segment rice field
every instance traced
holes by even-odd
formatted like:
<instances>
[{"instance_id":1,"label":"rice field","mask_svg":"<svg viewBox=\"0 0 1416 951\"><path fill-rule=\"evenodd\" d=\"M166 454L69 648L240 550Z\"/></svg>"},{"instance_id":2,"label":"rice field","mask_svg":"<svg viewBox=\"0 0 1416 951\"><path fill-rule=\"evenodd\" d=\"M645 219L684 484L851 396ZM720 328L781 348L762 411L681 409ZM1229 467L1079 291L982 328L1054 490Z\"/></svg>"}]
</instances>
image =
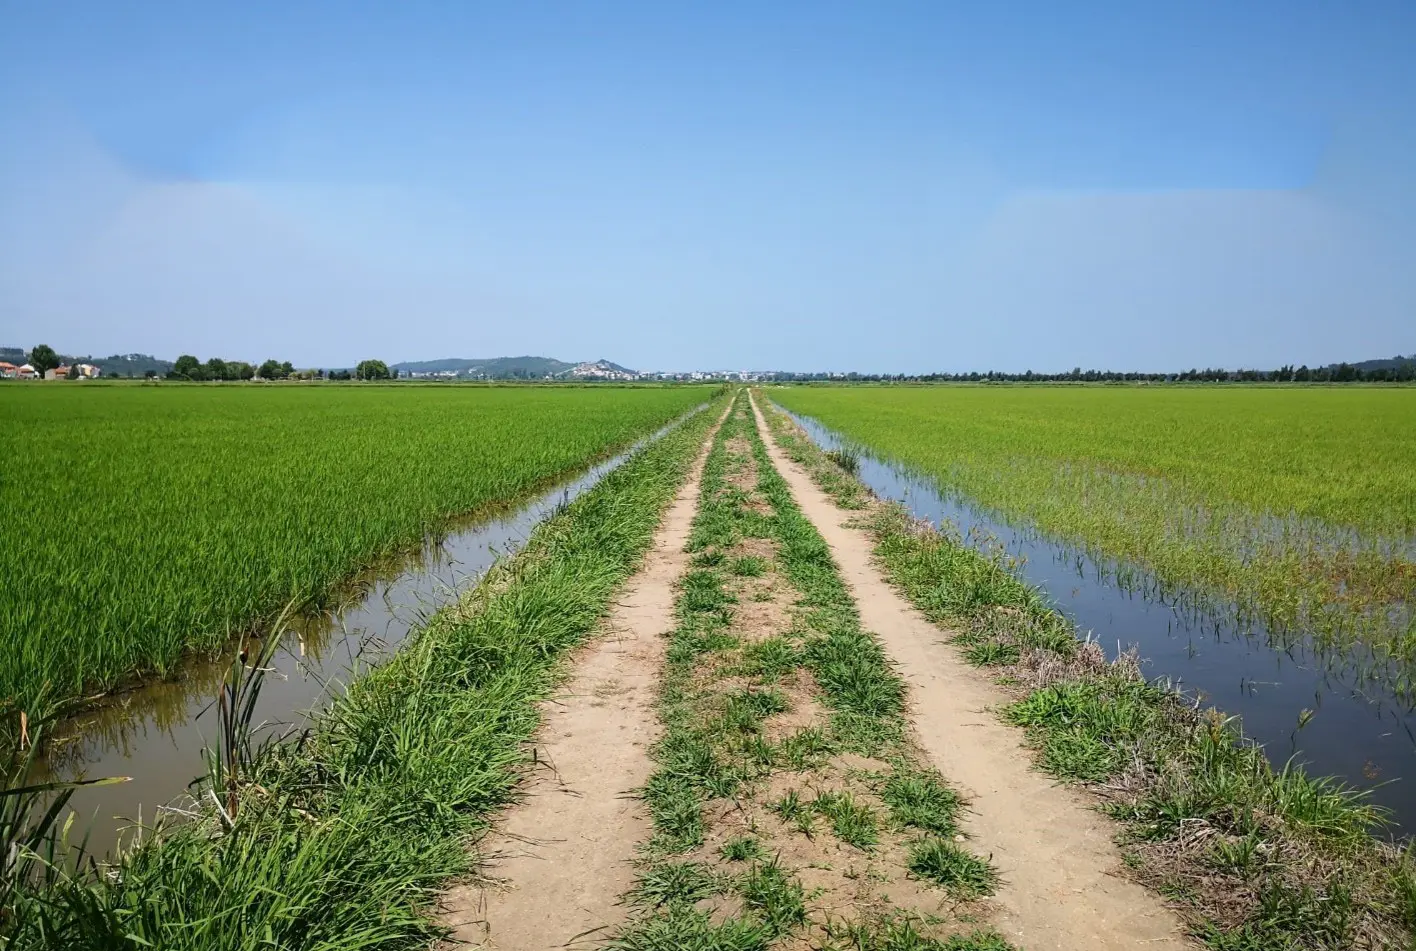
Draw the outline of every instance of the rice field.
<instances>
[{"instance_id":1,"label":"rice field","mask_svg":"<svg viewBox=\"0 0 1416 951\"><path fill-rule=\"evenodd\" d=\"M0 639L0 698L34 717L51 705L118 685L137 675L170 671L186 651L219 646L235 633L266 623L288 600L316 604L342 580L392 550L417 544L454 517L508 502L662 425L708 397L704 388L136 387L6 387L0 390L0 447L7 461L0 491L8 528L0 542L0 612L6 636Z\"/></svg>"},{"instance_id":2,"label":"rice field","mask_svg":"<svg viewBox=\"0 0 1416 951\"><path fill-rule=\"evenodd\" d=\"M1311 637L1320 649L1357 651L1394 665L1409 685L1416 654L1416 390L1401 388L1130 388L1036 387L776 388L772 398L793 411L812 417L874 452L934 478L946 490L1005 517L1076 545L1120 570L1139 565L1169 590L1224 613L1226 622L1242 627L1256 619L1272 632Z\"/></svg>"}]
</instances>

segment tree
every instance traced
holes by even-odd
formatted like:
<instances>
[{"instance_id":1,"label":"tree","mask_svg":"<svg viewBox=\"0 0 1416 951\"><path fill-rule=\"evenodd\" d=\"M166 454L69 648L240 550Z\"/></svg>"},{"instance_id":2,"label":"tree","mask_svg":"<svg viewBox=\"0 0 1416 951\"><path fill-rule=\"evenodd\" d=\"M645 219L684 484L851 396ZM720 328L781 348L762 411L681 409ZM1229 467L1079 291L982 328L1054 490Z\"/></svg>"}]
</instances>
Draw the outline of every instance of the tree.
<instances>
[{"instance_id":1,"label":"tree","mask_svg":"<svg viewBox=\"0 0 1416 951\"><path fill-rule=\"evenodd\" d=\"M144 380L150 380L155 379L158 375L156 370L152 369L148 369L144 371Z\"/></svg>"},{"instance_id":2,"label":"tree","mask_svg":"<svg viewBox=\"0 0 1416 951\"><path fill-rule=\"evenodd\" d=\"M257 372L258 377L267 380L271 380L275 379L280 375L281 369L280 364L273 359L267 359L262 363Z\"/></svg>"},{"instance_id":3,"label":"tree","mask_svg":"<svg viewBox=\"0 0 1416 951\"><path fill-rule=\"evenodd\" d=\"M288 361L285 361L280 364L279 370L282 376L288 378L295 372L292 364Z\"/></svg>"},{"instance_id":4,"label":"tree","mask_svg":"<svg viewBox=\"0 0 1416 951\"><path fill-rule=\"evenodd\" d=\"M390 372L388 367L382 360L364 360L357 365L355 373L356 378L362 380L381 380L390 378Z\"/></svg>"},{"instance_id":5,"label":"tree","mask_svg":"<svg viewBox=\"0 0 1416 951\"><path fill-rule=\"evenodd\" d=\"M34 347L29 356L29 362L42 377L47 371L58 368L61 362L56 352L48 344L41 344Z\"/></svg>"},{"instance_id":6,"label":"tree","mask_svg":"<svg viewBox=\"0 0 1416 951\"><path fill-rule=\"evenodd\" d=\"M81 377L81 373L77 365L78 364L71 364L68 368L66 376L67 380L76 380Z\"/></svg>"},{"instance_id":7,"label":"tree","mask_svg":"<svg viewBox=\"0 0 1416 951\"><path fill-rule=\"evenodd\" d=\"M210 380L217 381L223 380L227 378L227 366L225 361L217 357L212 357L207 362L204 369L205 377Z\"/></svg>"},{"instance_id":8,"label":"tree","mask_svg":"<svg viewBox=\"0 0 1416 951\"><path fill-rule=\"evenodd\" d=\"M173 374L180 378L184 377L194 380L199 380L203 378L201 364L194 355L185 354L179 356L173 366Z\"/></svg>"}]
</instances>

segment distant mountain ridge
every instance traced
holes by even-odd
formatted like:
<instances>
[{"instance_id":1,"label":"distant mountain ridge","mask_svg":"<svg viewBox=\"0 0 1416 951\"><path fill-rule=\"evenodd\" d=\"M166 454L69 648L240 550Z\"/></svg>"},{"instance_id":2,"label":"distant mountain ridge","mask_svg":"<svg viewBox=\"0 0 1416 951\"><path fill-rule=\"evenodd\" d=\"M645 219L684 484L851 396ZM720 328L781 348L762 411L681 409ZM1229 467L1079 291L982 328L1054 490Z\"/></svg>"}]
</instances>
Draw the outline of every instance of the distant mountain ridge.
<instances>
[{"instance_id":1,"label":"distant mountain ridge","mask_svg":"<svg viewBox=\"0 0 1416 951\"><path fill-rule=\"evenodd\" d=\"M1395 370L1407 365L1416 364L1416 350L1410 356L1397 355L1392 358L1367 360L1351 364L1355 368L1364 372L1370 372L1376 370ZM1330 366L1337 367L1338 363Z\"/></svg>"},{"instance_id":2,"label":"distant mountain ridge","mask_svg":"<svg viewBox=\"0 0 1416 951\"><path fill-rule=\"evenodd\" d=\"M413 374L455 373L460 376L484 376L490 378L508 378L516 376L526 376L537 378L557 375L573 368L575 364L551 358L525 355L525 356L485 358L446 358L423 361L409 361L393 364L390 368Z\"/></svg>"},{"instance_id":3,"label":"distant mountain ridge","mask_svg":"<svg viewBox=\"0 0 1416 951\"><path fill-rule=\"evenodd\" d=\"M447 358L423 361L407 361L394 364L390 368L413 377L431 377L483 379L559 379L588 378L631 379L637 376L636 372L607 360L573 363L552 358L526 355L526 356L486 358Z\"/></svg>"}]
</instances>

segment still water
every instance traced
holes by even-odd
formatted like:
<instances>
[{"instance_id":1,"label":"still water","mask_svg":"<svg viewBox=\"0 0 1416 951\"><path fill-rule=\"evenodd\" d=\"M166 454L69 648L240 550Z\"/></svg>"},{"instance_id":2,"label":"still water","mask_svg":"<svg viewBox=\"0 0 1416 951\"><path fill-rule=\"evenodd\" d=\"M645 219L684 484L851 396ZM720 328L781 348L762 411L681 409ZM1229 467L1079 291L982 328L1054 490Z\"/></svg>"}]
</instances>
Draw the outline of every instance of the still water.
<instances>
[{"instance_id":1,"label":"still water","mask_svg":"<svg viewBox=\"0 0 1416 951\"><path fill-rule=\"evenodd\" d=\"M448 526L444 535L412 552L390 557L341 588L342 597L333 609L292 619L258 696L255 721L275 731L298 726L360 666L374 663L394 650L430 616L472 586L499 559L520 550L536 525L597 484L641 447L683 422L692 412L612 458L600 462L527 501ZM184 792L203 770L203 749L214 745L217 727L213 701L232 664L238 644L223 656L193 659L173 678L142 685L66 722L52 732L43 767L47 777L68 779L129 776L130 782L79 789L70 804L90 832L88 852L101 857L134 840L139 819L150 826L158 811L182 807Z\"/></svg>"},{"instance_id":2,"label":"still water","mask_svg":"<svg viewBox=\"0 0 1416 951\"><path fill-rule=\"evenodd\" d=\"M913 515L937 525L950 522L966 537L990 538L1021 562L1020 573L1027 582L1044 590L1058 608L1111 654L1136 644L1148 678L1164 677L1222 711L1241 718L1245 732L1261 744L1277 766L1294 757L1312 774L1331 775L1370 793L1372 801L1392 812L1393 835L1410 835L1416 823L1416 711L1381 682L1363 674L1363 658L1325 656L1301 640L1272 638L1260 624L1232 624L1233 611L1195 609L1196 600L1166 589L1135 566L1102 563L1074 547L1006 521L947 492L930 479L845 440L814 419L788 413L821 449L854 449L860 460L859 478L879 497L903 503ZM1304 709L1315 713L1301 730L1297 724Z\"/></svg>"}]
</instances>

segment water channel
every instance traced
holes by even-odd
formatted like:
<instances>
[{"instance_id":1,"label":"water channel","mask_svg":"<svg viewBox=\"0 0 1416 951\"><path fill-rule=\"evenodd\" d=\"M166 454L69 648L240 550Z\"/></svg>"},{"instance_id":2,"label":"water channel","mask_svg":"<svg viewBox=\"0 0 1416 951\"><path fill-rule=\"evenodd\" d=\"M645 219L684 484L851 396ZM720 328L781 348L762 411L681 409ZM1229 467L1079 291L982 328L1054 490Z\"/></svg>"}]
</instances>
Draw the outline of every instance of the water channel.
<instances>
[{"instance_id":1,"label":"water channel","mask_svg":"<svg viewBox=\"0 0 1416 951\"><path fill-rule=\"evenodd\" d=\"M530 499L448 525L444 534L413 551L387 558L341 587L341 597L332 609L292 619L259 693L254 721L278 730L281 725L297 726L357 668L387 656L429 617L471 587L497 560L519 551L536 525L597 484L638 450L704 408L699 407L616 455L595 464ZM173 678L143 684L67 721L51 734L41 777L68 779L127 776L130 782L79 789L70 805L90 831L88 853L102 857L133 841L139 820L150 825L159 810L168 810L203 771L203 749L212 746L217 727L212 702L232 664L237 644L222 656L192 658Z\"/></svg>"},{"instance_id":2,"label":"water channel","mask_svg":"<svg viewBox=\"0 0 1416 951\"><path fill-rule=\"evenodd\" d=\"M788 412L821 449L853 449L860 460L859 477L878 497L903 503L914 516L938 525L949 521L967 538L990 538L1021 562L1020 573L1027 582L1044 590L1058 608L1113 655L1120 649L1138 646L1148 678L1165 677L1224 712L1239 717L1247 734L1263 745L1275 766L1294 758L1311 774L1335 776L1351 786L1370 791L1371 801L1391 811L1393 836L1409 835L1416 827L1416 711L1380 681L1362 675L1360 658L1350 663L1314 651L1310 644L1281 642L1257 623L1240 627L1228 621L1231 612L1195 610L1195 601L1165 588L1134 566L1105 565L1081 550L1005 520L943 490L932 480L847 441L816 420ZM1297 726L1304 710L1314 712L1303 728Z\"/></svg>"}]
</instances>

